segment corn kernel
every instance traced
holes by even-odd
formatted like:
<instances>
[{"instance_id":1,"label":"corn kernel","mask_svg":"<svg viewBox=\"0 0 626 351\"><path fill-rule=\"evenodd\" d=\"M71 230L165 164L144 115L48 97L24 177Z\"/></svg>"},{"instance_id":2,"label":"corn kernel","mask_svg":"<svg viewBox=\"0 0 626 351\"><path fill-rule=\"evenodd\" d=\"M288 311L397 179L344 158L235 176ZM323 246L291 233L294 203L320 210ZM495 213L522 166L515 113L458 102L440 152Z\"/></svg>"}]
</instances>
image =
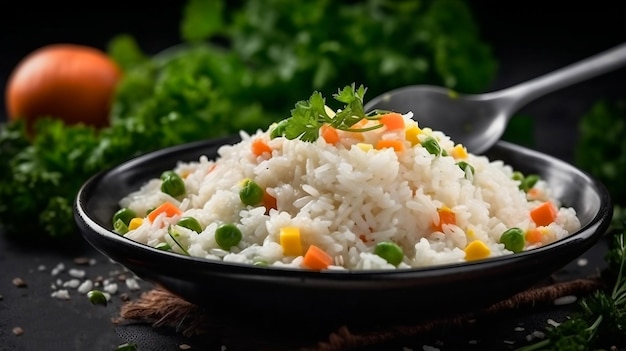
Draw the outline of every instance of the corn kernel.
<instances>
[{"instance_id":1,"label":"corn kernel","mask_svg":"<svg viewBox=\"0 0 626 351\"><path fill-rule=\"evenodd\" d=\"M464 159L468 157L468 153L466 149L463 145L459 144L456 144L451 153L454 158L457 159Z\"/></svg>"},{"instance_id":2,"label":"corn kernel","mask_svg":"<svg viewBox=\"0 0 626 351\"><path fill-rule=\"evenodd\" d=\"M368 143L357 143L356 146L360 149L365 152L367 152L373 149L373 145Z\"/></svg>"},{"instance_id":3,"label":"corn kernel","mask_svg":"<svg viewBox=\"0 0 626 351\"><path fill-rule=\"evenodd\" d=\"M465 249L466 256L465 257L466 261L471 261L485 258L489 257L490 253L491 253L489 247L483 242L479 240L474 240L467 245Z\"/></svg>"},{"instance_id":4,"label":"corn kernel","mask_svg":"<svg viewBox=\"0 0 626 351\"><path fill-rule=\"evenodd\" d=\"M143 222L143 218L135 217L134 219L133 217L129 223L128 228L129 230L133 230L139 227Z\"/></svg>"},{"instance_id":5,"label":"corn kernel","mask_svg":"<svg viewBox=\"0 0 626 351\"><path fill-rule=\"evenodd\" d=\"M418 136L418 135L422 133L422 130L417 126L409 126L405 131L405 139L410 142L412 146L414 146L420 143Z\"/></svg>"},{"instance_id":6,"label":"corn kernel","mask_svg":"<svg viewBox=\"0 0 626 351\"><path fill-rule=\"evenodd\" d=\"M467 239L472 240L474 240L476 237L475 231L473 229L469 228L466 231L466 235Z\"/></svg>"},{"instance_id":7,"label":"corn kernel","mask_svg":"<svg viewBox=\"0 0 626 351\"><path fill-rule=\"evenodd\" d=\"M287 256L299 256L303 254L300 231L298 227L285 227L280 229L280 245L282 246L284 255Z\"/></svg>"}]
</instances>

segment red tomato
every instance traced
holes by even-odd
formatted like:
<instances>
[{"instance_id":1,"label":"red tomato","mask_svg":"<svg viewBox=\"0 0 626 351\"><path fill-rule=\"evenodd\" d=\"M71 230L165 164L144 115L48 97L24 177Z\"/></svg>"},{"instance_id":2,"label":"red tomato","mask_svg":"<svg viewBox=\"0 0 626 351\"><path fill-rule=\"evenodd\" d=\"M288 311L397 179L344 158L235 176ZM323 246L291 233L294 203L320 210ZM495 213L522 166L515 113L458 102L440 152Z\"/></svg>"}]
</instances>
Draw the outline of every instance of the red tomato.
<instances>
[{"instance_id":1,"label":"red tomato","mask_svg":"<svg viewBox=\"0 0 626 351\"><path fill-rule=\"evenodd\" d=\"M121 71L117 64L103 52L93 47L71 44L51 44L35 50L20 61L9 77L5 93L8 118L12 120L24 119L30 128L37 118L48 116L61 119L68 124L81 123L98 127L106 126L109 121L109 112L115 88L121 76Z\"/></svg>"}]
</instances>

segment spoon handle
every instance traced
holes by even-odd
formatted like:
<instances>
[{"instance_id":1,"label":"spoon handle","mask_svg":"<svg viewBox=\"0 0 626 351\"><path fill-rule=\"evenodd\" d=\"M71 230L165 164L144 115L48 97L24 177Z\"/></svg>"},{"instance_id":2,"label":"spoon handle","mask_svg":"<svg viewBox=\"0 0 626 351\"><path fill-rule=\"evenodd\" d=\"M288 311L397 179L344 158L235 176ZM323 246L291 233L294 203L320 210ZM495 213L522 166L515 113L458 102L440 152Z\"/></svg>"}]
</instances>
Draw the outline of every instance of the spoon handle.
<instances>
[{"instance_id":1,"label":"spoon handle","mask_svg":"<svg viewBox=\"0 0 626 351\"><path fill-rule=\"evenodd\" d=\"M626 65L626 42L600 53L564 67L552 72L499 91L494 93L493 98L504 101L503 107L508 106L510 115L529 102L537 98L560 89L606 73Z\"/></svg>"}]
</instances>

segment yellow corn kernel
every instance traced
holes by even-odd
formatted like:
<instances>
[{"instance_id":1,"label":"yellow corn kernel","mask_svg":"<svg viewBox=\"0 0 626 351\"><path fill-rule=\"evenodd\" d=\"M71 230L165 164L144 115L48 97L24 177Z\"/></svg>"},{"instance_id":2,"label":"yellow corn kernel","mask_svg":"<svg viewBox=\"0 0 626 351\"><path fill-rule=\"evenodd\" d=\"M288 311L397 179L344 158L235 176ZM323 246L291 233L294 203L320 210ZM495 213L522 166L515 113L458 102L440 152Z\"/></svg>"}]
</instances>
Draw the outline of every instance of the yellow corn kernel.
<instances>
[{"instance_id":1,"label":"yellow corn kernel","mask_svg":"<svg viewBox=\"0 0 626 351\"><path fill-rule=\"evenodd\" d=\"M474 240L467 245L465 249L466 256L465 257L466 261L471 261L486 258L490 256L490 250L488 246L483 242L479 240Z\"/></svg>"},{"instance_id":2,"label":"yellow corn kernel","mask_svg":"<svg viewBox=\"0 0 626 351\"><path fill-rule=\"evenodd\" d=\"M367 152L373 149L373 145L368 143L357 143L356 146L360 149L365 152Z\"/></svg>"},{"instance_id":3,"label":"yellow corn kernel","mask_svg":"<svg viewBox=\"0 0 626 351\"><path fill-rule=\"evenodd\" d=\"M129 230L133 230L139 227L143 222L143 218L135 217L134 219L133 217L129 223L128 228Z\"/></svg>"},{"instance_id":4,"label":"yellow corn kernel","mask_svg":"<svg viewBox=\"0 0 626 351\"><path fill-rule=\"evenodd\" d=\"M300 231L298 227L285 227L280 229L280 245L282 246L284 255L287 256L298 256L302 255L303 251L302 247Z\"/></svg>"},{"instance_id":5,"label":"yellow corn kernel","mask_svg":"<svg viewBox=\"0 0 626 351\"><path fill-rule=\"evenodd\" d=\"M468 153L465 147L461 144L457 144L452 150L451 152L451 156L456 159L464 159L468 157Z\"/></svg>"},{"instance_id":6,"label":"yellow corn kernel","mask_svg":"<svg viewBox=\"0 0 626 351\"><path fill-rule=\"evenodd\" d=\"M476 238L475 231L473 229L469 228L466 231L466 235L467 239L472 240L474 240Z\"/></svg>"},{"instance_id":7,"label":"yellow corn kernel","mask_svg":"<svg viewBox=\"0 0 626 351\"><path fill-rule=\"evenodd\" d=\"M414 125L409 127L405 130L405 139L410 142L412 146L414 146L420 143L418 136L418 135L422 133L422 131L418 126Z\"/></svg>"}]
</instances>

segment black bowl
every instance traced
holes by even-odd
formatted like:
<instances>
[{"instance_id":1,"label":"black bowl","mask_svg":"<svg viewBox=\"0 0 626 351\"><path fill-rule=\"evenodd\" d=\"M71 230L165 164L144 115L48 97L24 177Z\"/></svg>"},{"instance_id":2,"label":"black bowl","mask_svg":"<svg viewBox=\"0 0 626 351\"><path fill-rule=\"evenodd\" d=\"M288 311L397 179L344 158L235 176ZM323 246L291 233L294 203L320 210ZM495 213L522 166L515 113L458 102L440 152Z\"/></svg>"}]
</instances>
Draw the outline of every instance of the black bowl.
<instances>
[{"instance_id":1,"label":"black bowl","mask_svg":"<svg viewBox=\"0 0 626 351\"><path fill-rule=\"evenodd\" d=\"M586 173L561 160L520 146L501 141L486 154L493 160L499 159L525 174L536 173L546 180L562 203L575 209L581 221L582 228L572 235L549 245L525 252L471 263L451 264L425 268L390 271L343 271L321 272L220 262L162 251L120 236L112 231L111 219L118 206L119 200L165 170L173 168L178 161L196 161L202 154L215 159L217 150L222 144L240 141L237 136L176 146L141 156L92 177L80 189L75 204L75 219L84 238L98 250L145 280L155 283L191 302L212 310L216 313L249 319L251 315L283 318L290 316L305 319L324 319L339 321L377 322L429 317L443 314L467 312L485 307L532 286L575 259L595 244L608 228L612 214L611 199L605 187Z\"/></svg>"}]
</instances>

